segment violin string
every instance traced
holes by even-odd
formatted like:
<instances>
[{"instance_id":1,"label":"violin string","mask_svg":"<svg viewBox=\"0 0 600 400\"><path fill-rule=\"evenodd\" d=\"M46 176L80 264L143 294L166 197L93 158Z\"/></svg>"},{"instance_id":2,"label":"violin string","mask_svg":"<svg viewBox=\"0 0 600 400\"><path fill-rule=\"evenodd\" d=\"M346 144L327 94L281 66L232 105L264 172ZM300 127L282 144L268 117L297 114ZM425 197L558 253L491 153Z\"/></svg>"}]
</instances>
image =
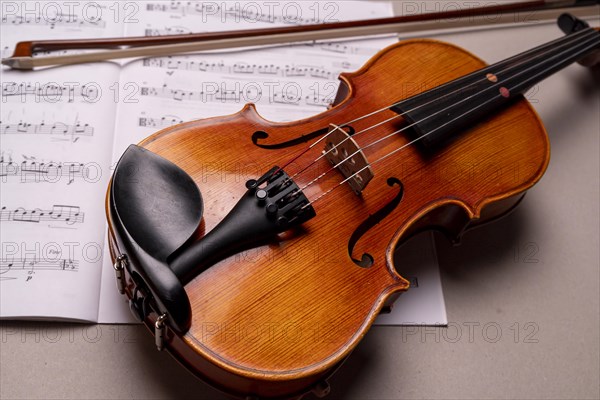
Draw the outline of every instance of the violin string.
<instances>
[{"instance_id":1,"label":"violin string","mask_svg":"<svg viewBox=\"0 0 600 400\"><path fill-rule=\"evenodd\" d=\"M299 189L303 190L319 180L338 167L349 160L354 156L362 151L396 135L443 112L450 108L469 100L475 96L479 95L497 87L502 84L500 82L487 88L486 89L475 94L467 97L458 102L436 112L422 119L389 134L357 150L318 176L314 179ZM534 65L506 79L507 80L513 79L539 66L540 65ZM543 60L546 62L563 56L564 52ZM366 168L365 166L360 172ZM590 38L595 40L595 37ZM515 68L520 66L518 64ZM308 166L303 169L306 170Z\"/></svg>"},{"instance_id":2,"label":"violin string","mask_svg":"<svg viewBox=\"0 0 600 400\"><path fill-rule=\"evenodd\" d=\"M421 140L440 129L449 124L482 107L496 99L492 98L437 127L431 131L423 135L418 137L368 164L353 174L343 180L336 185L309 202L303 208L313 204L356 176L369 167L384 160L411 145ZM583 49L579 50L574 56L579 56L583 55L587 52L600 44L600 37L595 37L592 44ZM552 69L555 65L552 65L522 82L519 84L526 84L542 75ZM390 134L394 135L408 128L406 127ZM524 71L506 80L511 80L528 70ZM312 181L299 190L303 190L307 187L315 182ZM563 52L554 57L563 56L565 52ZM440 114L438 112L432 115ZM514 86L513 88L508 91L514 90Z\"/></svg>"},{"instance_id":3,"label":"violin string","mask_svg":"<svg viewBox=\"0 0 600 400\"><path fill-rule=\"evenodd\" d=\"M581 36L589 36L596 31L590 28L551 42L524 53L519 54L502 61L502 64L510 63L511 60L529 55L550 48L551 52L566 46L569 46ZM361 130L353 135L352 138L356 137L361 134L384 124L435 102L439 100L457 93L479 83L486 81L488 77L484 77L456 90L440 96L406 111L395 115L385 120ZM402 103L406 98L393 104L367 114L345 123L336 126L325 135L313 143L279 169L282 170L329 136L336 130L368 117L378 114ZM349 135L341 141L325 151L310 163L287 179L293 179L305 171L324 157L351 138ZM512 65L496 72L496 74L501 74L521 66L526 62L531 62L530 58L518 64ZM327 174L348 159L352 158L358 152L355 152L323 174ZM543 51L535 56L533 60L544 56L550 51ZM456 83L472 75L472 73L452 81ZM553 46L553 44L563 41L560 46ZM568 41L564 40L569 37ZM583 32L583 34L578 33Z\"/></svg>"},{"instance_id":4,"label":"violin string","mask_svg":"<svg viewBox=\"0 0 600 400\"><path fill-rule=\"evenodd\" d=\"M404 112L397 114L390 118L377 124L368 127L354 134L352 137L355 137L367 131L383 124L397 118L430 104L443 98L457 93L460 91L486 80L488 78L483 78L461 88L438 97ZM294 178L324 157L351 138L348 136L328 150L327 150L320 155L309 164L292 176L290 179ZM359 152L355 152L324 173L326 174L357 154ZM499 71L495 73L497 74L505 73L511 69L519 67L526 62L522 62L521 64L517 64ZM383 108L367 115L372 115L381 112L401 103L404 99L388 107ZM343 126L348 125L365 117L363 116L352 121L339 126ZM569 42L557 47L560 48L572 44ZM321 140L328 136L338 128L336 127L324 137ZM547 51L536 56L538 58L546 54ZM423 121L423 120L411 125L411 127ZM455 82L459 81L463 78L459 78ZM556 51L556 48L551 49ZM588 33L593 31L591 29Z\"/></svg>"},{"instance_id":5,"label":"violin string","mask_svg":"<svg viewBox=\"0 0 600 400\"><path fill-rule=\"evenodd\" d=\"M514 56L500 62L496 66L500 67L507 64L516 59L525 57L527 61L520 61L523 63L545 56L549 51L544 51L549 49L553 51L572 44L571 42L579 40L579 36L587 36L595 32L592 28L580 31L567 37L560 38L531 50ZM395 115L383 121L355 133L352 137L356 137L361 134L425 106L456 93L467 88L487 80L487 77L473 82L460 89L447 93L420 105L401 113ZM325 157L331 152L335 150L341 145L351 138L349 135L348 136L325 151L310 163L294 174L286 179L284 183L292 180ZM334 128L325 135L295 157L278 170L278 171L283 169L308 151L318 143L325 139L340 127L332 124ZM389 109L403 102L403 99L392 105L372 112L341 125L342 127ZM359 153L359 149L318 176L314 181L317 181ZM495 72L501 74L521 66L521 64L516 64ZM467 78L473 74L472 73L452 81L455 83ZM427 119L426 118L405 128L405 130ZM395 135L391 134L382 139L384 140ZM533 58L528 58L535 53L539 53ZM555 46L556 43L561 43L561 46ZM374 145L383 140L378 140ZM312 180L308 185L313 184Z\"/></svg>"},{"instance_id":6,"label":"violin string","mask_svg":"<svg viewBox=\"0 0 600 400\"><path fill-rule=\"evenodd\" d=\"M542 56L547 53L545 49L556 50L556 44L561 43L558 48L571 44L571 42L578 40L580 36L584 36L596 32L591 28L586 28L565 37L559 38L530 50L513 56L507 59L503 60L497 64L510 64L510 62L523 57L528 57L534 53L543 51L535 57ZM276 173L284 169L299 158L328 137L335 129L330 131L301 151L295 156L289 160L274 173ZM338 125L343 127L385 111L392 107L399 105L407 99L404 99L397 102L356 118L348 122ZM447 94L420 105L401 114L397 114L389 120L394 119L416 110L429 104L441 98L454 94L456 92L451 92ZM465 76L457 78L454 82L457 83L464 79L468 79L472 74L468 74ZM338 146L348 140L346 137L344 140L334 146L327 153L334 150ZM468 87L486 80L486 77L476 81L465 87ZM375 127L371 126L353 135L356 136ZM291 177L292 179L311 166L309 165ZM320 160L325 154L313 161L311 165ZM506 71L506 68L496 73L502 73ZM509 69L519 65L509 66Z\"/></svg>"},{"instance_id":7,"label":"violin string","mask_svg":"<svg viewBox=\"0 0 600 400\"><path fill-rule=\"evenodd\" d=\"M289 178L290 180L293 179L305 171L324 157L336 149L341 145L351 138L349 135L338 143L333 146L329 149L325 151L315 159L290 177ZM389 118L368 127L354 134L352 137L355 137L365 132L385 124L407 113L415 110L427 104L416 107L404 113L396 114ZM324 139L333 133L336 129L343 129L339 126L332 124L334 128L321 139Z\"/></svg>"},{"instance_id":8,"label":"violin string","mask_svg":"<svg viewBox=\"0 0 600 400\"><path fill-rule=\"evenodd\" d=\"M562 47L580 39L579 36L585 36L591 33L596 33L594 29L590 28L586 28L574 33L554 40L525 52L517 54L498 63L501 64L508 64L512 61L521 57L528 57L533 53L548 49L553 50ZM407 99L403 99L389 106L384 107L345 123L339 125L341 126L345 126L359 121L363 119L384 111L401 103ZM458 82L472 75L472 73L454 80ZM544 52L537 55L536 58L547 53L548 52ZM475 83L487 80L485 78ZM556 43L560 43L560 46L556 47ZM506 71L506 69L500 71L499 73ZM472 72L476 73L477 71ZM487 66L486 68L491 66Z\"/></svg>"}]
</instances>

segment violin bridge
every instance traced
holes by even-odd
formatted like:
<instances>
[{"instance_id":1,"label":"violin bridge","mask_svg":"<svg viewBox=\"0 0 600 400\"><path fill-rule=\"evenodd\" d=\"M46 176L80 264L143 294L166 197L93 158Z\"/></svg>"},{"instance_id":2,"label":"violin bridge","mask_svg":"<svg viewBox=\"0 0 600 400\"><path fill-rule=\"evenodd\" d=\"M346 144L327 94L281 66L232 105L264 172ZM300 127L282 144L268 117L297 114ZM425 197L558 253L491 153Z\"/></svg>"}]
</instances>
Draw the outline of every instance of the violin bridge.
<instances>
[{"instance_id":1,"label":"violin bridge","mask_svg":"<svg viewBox=\"0 0 600 400\"><path fill-rule=\"evenodd\" d=\"M359 195L374 175L366 157L355 141L345 130L338 126L331 124L331 129L326 138L326 144L323 152L328 161L339 170L355 193Z\"/></svg>"}]
</instances>

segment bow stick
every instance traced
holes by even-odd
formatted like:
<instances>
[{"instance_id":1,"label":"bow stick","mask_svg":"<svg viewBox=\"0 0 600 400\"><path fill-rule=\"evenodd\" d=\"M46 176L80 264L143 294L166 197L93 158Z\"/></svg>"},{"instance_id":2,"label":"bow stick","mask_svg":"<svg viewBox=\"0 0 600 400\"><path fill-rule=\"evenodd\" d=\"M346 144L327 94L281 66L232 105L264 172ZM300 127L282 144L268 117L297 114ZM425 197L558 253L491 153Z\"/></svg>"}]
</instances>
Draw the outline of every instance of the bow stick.
<instances>
[{"instance_id":1,"label":"bow stick","mask_svg":"<svg viewBox=\"0 0 600 400\"><path fill-rule=\"evenodd\" d=\"M514 13L535 11L536 22L555 19L561 14L567 12L577 17L598 16L600 0L538 0L524 2L458 10L376 19L274 28L152 37L142 37L64 40L26 41L17 43L13 56L1 60L3 64L15 69L30 70L36 67L71 64L137 57L153 57L211 50L323 40L417 31L461 28L465 26L476 27L498 24L509 24L517 22ZM34 57L35 52L44 51L73 50L74 49L111 49L89 53Z\"/></svg>"}]
</instances>

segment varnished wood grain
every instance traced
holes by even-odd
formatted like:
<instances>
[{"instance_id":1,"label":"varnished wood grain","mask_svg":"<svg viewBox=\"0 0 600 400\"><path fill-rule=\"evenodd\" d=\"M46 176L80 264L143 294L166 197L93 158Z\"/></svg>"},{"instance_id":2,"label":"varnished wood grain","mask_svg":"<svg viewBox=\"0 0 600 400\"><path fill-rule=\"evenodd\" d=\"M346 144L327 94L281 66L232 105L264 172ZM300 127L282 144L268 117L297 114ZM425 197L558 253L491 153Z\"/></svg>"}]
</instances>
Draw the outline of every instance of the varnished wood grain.
<instances>
[{"instance_id":1,"label":"varnished wood grain","mask_svg":"<svg viewBox=\"0 0 600 400\"><path fill-rule=\"evenodd\" d=\"M415 224L449 226L477 222L484 213L488 219L506 210L542 176L549 159L549 142L535 111L524 100L466 132L444 150L427 156L414 145L373 166L375 176L359 198L345 185L313 204L318 215L280 241L227 258L197 277L185 287L192 304L192 327L182 338L170 333L170 350L184 364L217 386L239 395L251 394L270 397L299 395L330 373L360 341L386 302L408 288L408 282L396 273L392 260L395 247L412 232ZM453 45L427 40L403 41L377 54L362 70L340 77L348 89L345 99L328 111L309 119L290 123L273 123L263 120L251 105L234 115L195 121L165 129L143 141L141 145L181 166L196 182L203 194L205 209L203 229L207 233L223 218L245 191L244 181L259 176L274 165L282 165L305 146L301 145L286 149L266 150L252 144L251 134L259 129L270 134L264 143L281 143L333 123L338 125L483 67L485 63ZM404 197L398 208L361 238L354 249L354 258L368 252L375 259L372 268L362 268L353 263L348 253L348 240L358 225L395 197L398 189L387 185L390 176L401 180L404 186ZM371 162L411 140L400 133L365 152ZM363 146L404 126L400 117L355 138ZM336 171L304 191L311 200L335 186L343 178ZM324 160L294 179L301 187L329 167ZM292 175L320 154L319 148L301 157L285 170ZM396 114L388 110L371 119L364 119L351 125L358 131Z\"/></svg>"}]
</instances>

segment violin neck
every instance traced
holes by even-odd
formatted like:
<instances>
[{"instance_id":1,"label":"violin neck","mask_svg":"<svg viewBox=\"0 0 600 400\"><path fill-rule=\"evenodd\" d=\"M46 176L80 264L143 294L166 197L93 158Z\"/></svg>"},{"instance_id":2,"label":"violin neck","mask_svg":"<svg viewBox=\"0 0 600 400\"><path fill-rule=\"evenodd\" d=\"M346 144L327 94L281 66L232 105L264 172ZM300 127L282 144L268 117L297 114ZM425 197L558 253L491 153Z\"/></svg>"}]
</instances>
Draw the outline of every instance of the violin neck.
<instances>
[{"instance_id":1,"label":"violin neck","mask_svg":"<svg viewBox=\"0 0 600 400\"><path fill-rule=\"evenodd\" d=\"M477 123L487 116L492 115L522 96L527 90L547 77L584 57L600 47L600 33L591 28L587 28L510 58L395 104L389 109L402 115L412 128L411 132L424 148L438 148L454 136Z\"/></svg>"}]
</instances>

